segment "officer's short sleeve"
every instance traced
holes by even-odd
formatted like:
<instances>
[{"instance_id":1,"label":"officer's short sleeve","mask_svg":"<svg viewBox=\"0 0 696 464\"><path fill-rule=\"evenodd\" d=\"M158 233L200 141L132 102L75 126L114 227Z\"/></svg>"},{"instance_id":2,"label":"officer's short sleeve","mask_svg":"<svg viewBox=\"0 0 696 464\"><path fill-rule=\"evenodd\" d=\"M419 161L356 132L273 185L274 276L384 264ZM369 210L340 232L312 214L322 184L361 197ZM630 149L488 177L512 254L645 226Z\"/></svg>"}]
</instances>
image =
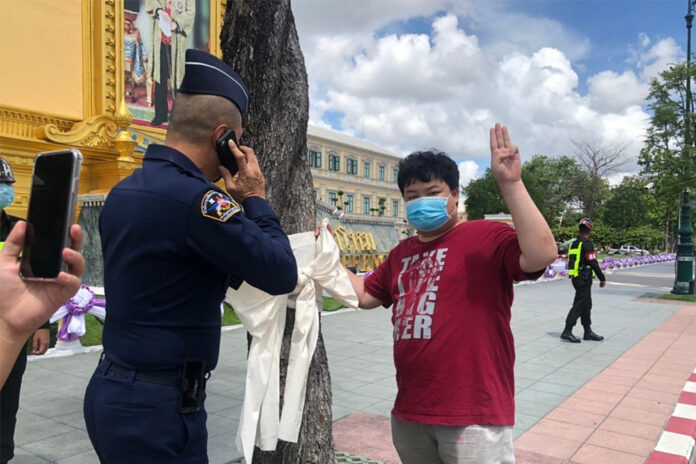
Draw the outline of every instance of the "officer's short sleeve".
<instances>
[{"instance_id":1,"label":"officer's short sleeve","mask_svg":"<svg viewBox=\"0 0 696 464\"><path fill-rule=\"evenodd\" d=\"M283 294L291 292L295 288L297 280L297 267L288 238L284 232L276 215L265 200L255 197L247 199L243 205L245 210L225 193L212 189L207 189L199 194L191 206L187 227L186 245L200 258L270 294Z\"/></svg>"}]
</instances>

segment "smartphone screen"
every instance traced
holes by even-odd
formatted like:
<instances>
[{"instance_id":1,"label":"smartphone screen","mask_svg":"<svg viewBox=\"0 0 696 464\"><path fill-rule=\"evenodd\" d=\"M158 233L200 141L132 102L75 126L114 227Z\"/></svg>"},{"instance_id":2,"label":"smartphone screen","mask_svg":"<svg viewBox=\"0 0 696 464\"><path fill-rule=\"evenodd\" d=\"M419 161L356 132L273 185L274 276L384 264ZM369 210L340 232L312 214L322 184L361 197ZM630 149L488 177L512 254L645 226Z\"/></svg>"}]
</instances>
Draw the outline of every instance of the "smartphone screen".
<instances>
[{"instance_id":1,"label":"smartphone screen","mask_svg":"<svg viewBox=\"0 0 696 464\"><path fill-rule=\"evenodd\" d=\"M82 155L76 150L43 153L36 157L29 203L27 222L27 230L20 268L22 276L26 278L55 279L64 267L62 251L69 243L69 228L74 219L77 182Z\"/></svg>"}]
</instances>

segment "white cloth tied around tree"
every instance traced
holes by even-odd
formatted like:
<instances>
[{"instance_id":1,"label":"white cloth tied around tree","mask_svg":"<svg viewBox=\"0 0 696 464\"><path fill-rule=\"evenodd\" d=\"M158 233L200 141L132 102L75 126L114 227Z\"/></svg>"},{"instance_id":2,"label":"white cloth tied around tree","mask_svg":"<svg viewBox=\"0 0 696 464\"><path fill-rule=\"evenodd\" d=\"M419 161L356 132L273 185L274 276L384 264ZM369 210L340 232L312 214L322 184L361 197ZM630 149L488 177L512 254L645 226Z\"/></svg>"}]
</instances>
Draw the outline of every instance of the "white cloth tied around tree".
<instances>
[{"instance_id":1,"label":"white cloth tied around tree","mask_svg":"<svg viewBox=\"0 0 696 464\"><path fill-rule=\"evenodd\" d=\"M315 350L319 332L319 312L322 307L322 289L347 306L357 309L358 300L345 270L340 263L339 250L327 227L329 219L324 219L319 236L315 241L313 232L290 235L289 239L298 264L298 283L291 295L295 300L295 321L291 341L284 395L283 415L279 415L279 378L280 354L286 315L286 306L294 306L288 295L272 296L245 283L237 290L228 289L226 301L230 302L246 329L253 337L248 356L245 394L236 443L248 463L252 462L254 445L265 451L276 449L278 439L290 442L297 442L304 406L308 371Z\"/></svg>"}]
</instances>

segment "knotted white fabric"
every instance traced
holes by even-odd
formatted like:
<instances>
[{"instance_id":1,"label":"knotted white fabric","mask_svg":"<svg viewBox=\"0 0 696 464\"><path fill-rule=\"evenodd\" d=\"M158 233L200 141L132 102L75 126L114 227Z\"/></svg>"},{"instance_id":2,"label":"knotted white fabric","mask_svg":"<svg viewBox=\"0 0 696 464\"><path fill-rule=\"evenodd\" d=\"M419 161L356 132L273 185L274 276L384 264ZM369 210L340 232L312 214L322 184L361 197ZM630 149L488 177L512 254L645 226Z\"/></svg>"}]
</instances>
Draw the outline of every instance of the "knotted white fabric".
<instances>
[{"instance_id":1,"label":"knotted white fabric","mask_svg":"<svg viewBox=\"0 0 696 464\"><path fill-rule=\"evenodd\" d=\"M87 285L82 285L78 290L76 294L63 305L51 316L50 321L52 323L59 319L64 318L62 327L57 334L57 338L63 341L70 341L77 340L85 334L86 330L86 325L84 314L89 313L103 320L106 314L105 305L105 300L96 298L95 294Z\"/></svg>"},{"instance_id":2,"label":"knotted white fabric","mask_svg":"<svg viewBox=\"0 0 696 464\"><path fill-rule=\"evenodd\" d=\"M295 307L295 322L292 335L284 394L284 406L279 420L279 376L280 354L287 306L294 306L288 295L272 296L245 283L236 291L228 290L226 299L234 308L245 328L253 337L249 351L245 395L236 442L238 448L244 455L247 462L251 464L255 443L261 450L275 450L279 439L296 443L300 429L305 399L307 376L318 338L319 322L323 289L347 306L357 309L358 300L345 269L341 266L338 248L327 227L329 219L324 219L319 237L315 240L313 231L289 236L290 242L298 264L298 284L291 295L296 296Z\"/></svg>"}]
</instances>

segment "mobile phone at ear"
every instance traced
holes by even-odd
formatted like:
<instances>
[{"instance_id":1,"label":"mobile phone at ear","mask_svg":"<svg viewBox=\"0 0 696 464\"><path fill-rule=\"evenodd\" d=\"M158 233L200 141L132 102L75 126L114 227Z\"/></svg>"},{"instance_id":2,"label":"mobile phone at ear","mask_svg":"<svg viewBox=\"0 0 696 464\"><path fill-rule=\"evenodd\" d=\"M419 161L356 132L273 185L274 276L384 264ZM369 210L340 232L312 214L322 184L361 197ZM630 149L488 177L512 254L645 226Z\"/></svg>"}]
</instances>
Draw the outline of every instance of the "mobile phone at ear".
<instances>
[{"instance_id":1,"label":"mobile phone at ear","mask_svg":"<svg viewBox=\"0 0 696 464\"><path fill-rule=\"evenodd\" d=\"M62 250L70 245L69 230L74 221L80 171L83 157L79 150L73 149L40 153L35 159L27 217L26 235L20 265L20 273L23 278L29 280L56 280L60 272L67 270L67 265L62 258Z\"/></svg>"},{"instance_id":2,"label":"mobile phone at ear","mask_svg":"<svg viewBox=\"0 0 696 464\"><path fill-rule=\"evenodd\" d=\"M229 129L221 135L216 142L216 149L220 163L224 167L229 170L232 175L235 175L238 171L238 167L234 156L229 148L229 140L234 141L235 145L239 145L236 139L236 135L233 129Z\"/></svg>"}]
</instances>

